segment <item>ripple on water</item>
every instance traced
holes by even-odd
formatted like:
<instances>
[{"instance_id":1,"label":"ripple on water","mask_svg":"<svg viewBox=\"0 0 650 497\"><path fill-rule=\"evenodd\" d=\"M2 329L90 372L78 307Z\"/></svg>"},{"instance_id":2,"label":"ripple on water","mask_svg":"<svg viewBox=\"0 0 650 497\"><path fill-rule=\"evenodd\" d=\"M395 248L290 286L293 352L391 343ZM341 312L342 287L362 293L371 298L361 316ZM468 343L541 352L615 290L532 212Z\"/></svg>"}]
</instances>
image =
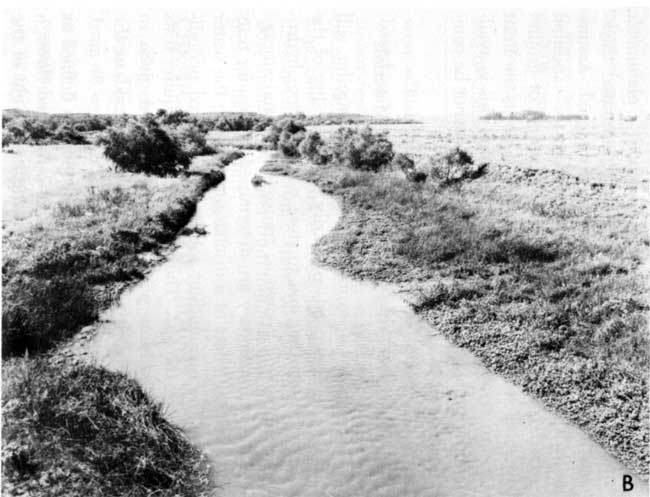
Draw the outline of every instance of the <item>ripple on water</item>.
<instances>
[{"instance_id":1,"label":"ripple on water","mask_svg":"<svg viewBox=\"0 0 650 497\"><path fill-rule=\"evenodd\" d=\"M389 288L355 281L311 264L310 245L333 226L339 214L337 203L308 184L279 176L258 190L249 183L266 156L255 153L227 168L227 181L204 197L194 223L207 226L208 236L181 238L178 249L141 284L125 294L90 346L94 355L111 367L128 370L167 405L173 420L187 427L191 438L212 455L224 496L442 496L446 495L515 496L616 496L625 469L577 430L541 408L539 404L480 366L476 359L437 336Z\"/></svg>"}]
</instances>

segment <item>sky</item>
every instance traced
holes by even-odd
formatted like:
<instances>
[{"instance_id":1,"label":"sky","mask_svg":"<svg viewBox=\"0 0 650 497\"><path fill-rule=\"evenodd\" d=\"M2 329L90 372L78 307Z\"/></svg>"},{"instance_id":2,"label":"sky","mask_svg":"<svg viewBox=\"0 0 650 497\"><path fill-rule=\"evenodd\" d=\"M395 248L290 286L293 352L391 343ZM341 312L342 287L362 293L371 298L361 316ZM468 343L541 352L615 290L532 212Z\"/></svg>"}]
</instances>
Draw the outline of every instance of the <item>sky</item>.
<instances>
[{"instance_id":1,"label":"sky","mask_svg":"<svg viewBox=\"0 0 650 497\"><path fill-rule=\"evenodd\" d=\"M474 9L435 11L403 8L399 10L320 10L295 8L271 10L84 10L4 11L2 18L3 107L55 112L139 113L164 108L199 112L222 111L254 111L272 114L287 112L355 112L389 116L479 115L486 112L536 109L552 113L585 113L593 116L614 113L647 115L650 109L650 9L578 10L480 10Z\"/></svg>"}]
</instances>

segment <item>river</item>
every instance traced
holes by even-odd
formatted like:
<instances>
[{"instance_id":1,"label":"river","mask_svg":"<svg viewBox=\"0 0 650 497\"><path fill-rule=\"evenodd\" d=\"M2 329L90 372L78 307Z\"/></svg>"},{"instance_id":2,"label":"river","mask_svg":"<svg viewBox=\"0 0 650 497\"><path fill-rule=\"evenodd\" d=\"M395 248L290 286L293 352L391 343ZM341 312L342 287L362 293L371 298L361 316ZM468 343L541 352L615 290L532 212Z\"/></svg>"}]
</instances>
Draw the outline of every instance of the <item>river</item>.
<instances>
[{"instance_id":1,"label":"river","mask_svg":"<svg viewBox=\"0 0 650 497\"><path fill-rule=\"evenodd\" d=\"M227 180L204 197L191 224L206 227L208 235L179 238L177 249L141 283L124 293L118 306L110 310L89 348L98 363L133 374L167 409L168 418L186 428L190 438L212 458L223 496L321 496L325 497L432 496L584 496L647 495L647 486L634 476L635 491L622 494L622 474L630 473L584 434L545 409L514 386L486 370L471 354L450 344L410 310L392 287L356 281L312 263L311 245L333 227L340 213L337 202L310 184L286 177L267 176L268 183L256 189L249 181L264 163L266 152L254 152L226 169Z\"/></svg>"}]
</instances>

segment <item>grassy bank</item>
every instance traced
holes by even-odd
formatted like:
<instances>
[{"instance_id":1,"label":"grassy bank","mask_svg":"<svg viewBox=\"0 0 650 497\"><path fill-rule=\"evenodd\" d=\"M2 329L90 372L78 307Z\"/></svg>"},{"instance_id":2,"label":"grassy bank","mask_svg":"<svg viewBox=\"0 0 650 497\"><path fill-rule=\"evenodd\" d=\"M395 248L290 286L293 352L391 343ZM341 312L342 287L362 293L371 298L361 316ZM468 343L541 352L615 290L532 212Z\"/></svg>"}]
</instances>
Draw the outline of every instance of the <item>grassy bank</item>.
<instances>
[{"instance_id":1,"label":"grassy bank","mask_svg":"<svg viewBox=\"0 0 650 497\"><path fill-rule=\"evenodd\" d=\"M4 157L3 282L3 356L21 355L26 349L32 353L46 350L96 318L99 311L114 301L126 284L142 278L152 259L141 255L145 252L159 252L193 216L198 201L206 190L222 181L225 175L219 169L233 157L210 156L197 158L187 175L166 178L114 172L96 147L59 146L55 147L16 147L17 153Z\"/></svg>"},{"instance_id":2,"label":"grassy bank","mask_svg":"<svg viewBox=\"0 0 650 497\"><path fill-rule=\"evenodd\" d=\"M164 419L161 406L152 402L138 384L124 375L93 366L52 366L45 359L14 360L11 375L3 374L3 493L7 495L124 496L145 496L208 495L212 485L210 471L205 459L187 440L180 429L170 424Z\"/></svg>"},{"instance_id":3,"label":"grassy bank","mask_svg":"<svg viewBox=\"0 0 650 497\"><path fill-rule=\"evenodd\" d=\"M3 384L3 490L11 494L54 495L198 495L208 490L208 471L200 454L188 444L180 430L163 420L160 407L152 402L136 383L122 375L93 366L73 364L54 353L51 360L42 355L75 333L79 328L94 321L100 311L115 301L126 286L140 279L191 218L203 193L224 179L222 168L240 155L230 153L196 158L187 174L167 178L115 172L96 146L62 146L42 147L17 146L3 158ZM28 350L30 358L18 358Z\"/></svg>"},{"instance_id":4,"label":"grassy bank","mask_svg":"<svg viewBox=\"0 0 650 497\"><path fill-rule=\"evenodd\" d=\"M400 172L369 173L335 166L316 166L297 161L278 160L265 165L265 171L291 175L314 183L342 200L343 215L335 229L315 246L317 260L355 277L401 283L416 310L453 342L474 352L490 369L506 377L581 428L639 474L647 475L649 442L647 388L648 357L646 259L648 245L646 201L640 189L595 186L559 172L493 166L485 176L455 188L441 189L430 183L416 184L406 181Z\"/></svg>"}]
</instances>

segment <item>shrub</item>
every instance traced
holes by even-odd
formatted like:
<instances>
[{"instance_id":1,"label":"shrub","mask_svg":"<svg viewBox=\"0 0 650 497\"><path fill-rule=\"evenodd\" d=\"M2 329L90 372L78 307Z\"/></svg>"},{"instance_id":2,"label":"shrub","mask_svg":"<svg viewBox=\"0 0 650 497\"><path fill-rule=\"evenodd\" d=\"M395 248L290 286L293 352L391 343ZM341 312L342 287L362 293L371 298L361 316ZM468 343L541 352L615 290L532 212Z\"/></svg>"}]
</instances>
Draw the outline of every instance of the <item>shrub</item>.
<instances>
[{"instance_id":1,"label":"shrub","mask_svg":"<svg viewBox=\"0 0 650 497\"><path fill-rule=\"evenodd\" d=\"M39 121L27 121L25 122L29 137L29 141L33 143L38 143L44 141L50 137L50 133L48 129L45 124Z\"/></svg>"},{"instance_id":2,"label":"shrub","mask_svg":"<svg viewBox=\"0 0 650 497\"><path fill-rule=\"evenodd\" d=\"M264 184L268 183L265 178L259 175L254 175L251 179L251 184L252 182L253 186L258 187L262 186Z\"/></svg>"},{"instance_id":3,"label":"shrub","mask_svg":"<svg viewBox=\"0 0 650 497\"><path fill-rule=\"evenodd\" d=\"M299 150L300 155L311 161L312 163L320 165L325 164L330 161L330 155L326 146L319 133L315 131L310 131L300 143Z\"/></svg>"},{"instance_id":4,"label":"shrub","mask_svg":"<svg viewBox=\"0 0 650 497\"><path fill-rule=\"evenodd\" d=\"M61 275L49 279L20 276L3 285L2 336L2 351L3 357L22 354L26 349L33 353L43 350L76 331L77 327L92 322L97 316L97 308L89 286L83 278Z\"/></svg>"},{"instance_id":5,"label":"shrub","mask_svg":"<svg viewBox=\"0 0 650 497\"><path fill-rule=\"evenodd\" d=\"M2 129L2 147L5 147L12 144L16 143L14 139L14 135L6 129Z\"/></svg>"},{"instance_id":6,"label":"shrub","mask_svg":"<svg viewBox=\"0 0 650 497\"><path fill-rule=\"evenodd\" d=\"M267 134L264 138L264 141L270 144L272 149L277 150L280 148L280 142L283 132L284 134L284 144L291 152L290 136L300 133L305 134L306 129L302 124L290 119L282 119L271 124L268 128ZM298 144L294 144L297 150Z\"/></svg>"},{"instance_id":7,"label":"shrub","mask_svg":"<svg viewBox=\"0 0 650 497\"><path fill-rule=\"evenodd\" d=\"M263 131L268 128L271 124L273 119L269 118L265 118L265 119L259 121L253 126L252 130L255 131Z\"/></svg>"},{"instance_id":8,"label":"shrub","mask_svg":"<svg viewBox=\"0 0 650 497\"><path fill-rule=\"evenodd\" d=\"M192 157L194 156L214 153L213 149L207 145L205 133L201 131L197 125L190 123L183 123L174 128L170 132L180 146L184 153Z\"/></svg>"},{"instance_id":9,"label":"shrub","mask_svg":"<svg viewBox=\"0 0 650 497\"><path fill-rule=\"evenodd\" d=\"M187 123L191 121L191 117L189 113L183 110L179 110L168 112L164 109L159 109L156 113L155 117L161 124L171 126L178 126L184 123Z\"/></svg>"},{"instance_id":10,"label":"shrub","mask_svg":"<svg viewBox=\"0 0 650 497\"><path fill-rule=\"evenodd\" d=\"M405 174L414 169L415 163L407 154L399 153L395 155L393 161L393 165L397 168L405 173Z\"/></svg>"},{"instance_id":11,"label":"shrub","mask_svg":"<svg viewBox=\"0 0 650 497\"><path fill-rule=\"evenodd\" d=\"M413 169L411 169L406 172L406 179L411 182L416 183L422 183L426 181L427 175L424 171L420 171Z\"/></svg>"},{"instance_id":12,"label":"shrub","mask_svg":"<svg viewBox=\"0 0 650 497\"><path fill-rule=\"evenodd\" d=\"M431 167L430 177L438 182L440 186L446 186L458 183L464 180L477 178L485 174L487 168L487 164L481 164L475 167L472 157L465 151L457 147L441 158L430 158Z\"/></svg>"},{"instance_id":13,"label":"shrub","mask_svg":"<svg viewBox=\"0 0 650 497\"><path fill-rule=\"evenodd\" d=\"M88 143L84 136L77 132L70 124L66 123L59 126L54 133L52 137L54 141L70 144L84 144Z\"/></svg>"},{"instance_id":14,"label":"shrub","mask_svg":"<svg viewBox=\"0 0 650 497\"><path fill-rule=\"evenodd\" d=\"M409 181L415 183L422 183L426 181L427 175L424 171L416 170L414 160L405 154L400 153L395 156L392 163L394 167L398 168L405 174L405 178Z\"/></svg>"},{"instance_id":15,"label":"shrub","mask_svg":"<svg viewBox=\"0 0 650 497\"><path fill-rule=\"evenodd\" d=\"M237 149L232 150L228 151L222 153L219 158L222 166L226 166L234 161L239 159L245 156L245 153Z\"/></svg>"},{"instance_id":16,"label":"shrub","mask_svg":"<svg viewBox=\"0 0 650 497\"><path fill-rule=\"evenodd\" d=\"M334 159L341 164L354 169L376 172L383 167L391 163L394 156L392 144L386 137L386 133L380 133L374 134L371 128L367 127L361 130L350 128L341 127L336 132L333 137L331 148Z\"/></svg>"},{"instance_id":17,"label":"shrub","mask_svg":"<svg viewBox=\"0 0 650 497\"><path fill-rule=\"evenodd\" d=\"M28 123L25 119L20 118L18 119L13 119L3 127L3 144L19 144L24 143L30 138L29 127L30 127Z\"/></svg>"},{"instance_id":18,"label":"shrub","mask_svg":"<svg viewBox=\"0 0 650 497\"><path fill-rule=\"evenodd\" d=\"M305 134L302 130L295 133L291 133L287 130L283 130L280 136L278 144L278 148L285 156L290 157L298 157L300 154L299 149L300 143L305 139Z\"/></svg>"},{"instance_id":19,"label":"shrub","mask_svg":"<svg viewBox=\"0 0 650 497\"><path fill-rule=\"evenodd\" d=\"M188 154L183 151L179 144L166 133L153 118L145 118L138 120L131 120L123 127L110 127L100 141L104 148L104 154L116 164L116 169L129 172L140 172L162 176L167 175L174 175L189 166L190 158Z\"/></svg>"}]
</instances>

